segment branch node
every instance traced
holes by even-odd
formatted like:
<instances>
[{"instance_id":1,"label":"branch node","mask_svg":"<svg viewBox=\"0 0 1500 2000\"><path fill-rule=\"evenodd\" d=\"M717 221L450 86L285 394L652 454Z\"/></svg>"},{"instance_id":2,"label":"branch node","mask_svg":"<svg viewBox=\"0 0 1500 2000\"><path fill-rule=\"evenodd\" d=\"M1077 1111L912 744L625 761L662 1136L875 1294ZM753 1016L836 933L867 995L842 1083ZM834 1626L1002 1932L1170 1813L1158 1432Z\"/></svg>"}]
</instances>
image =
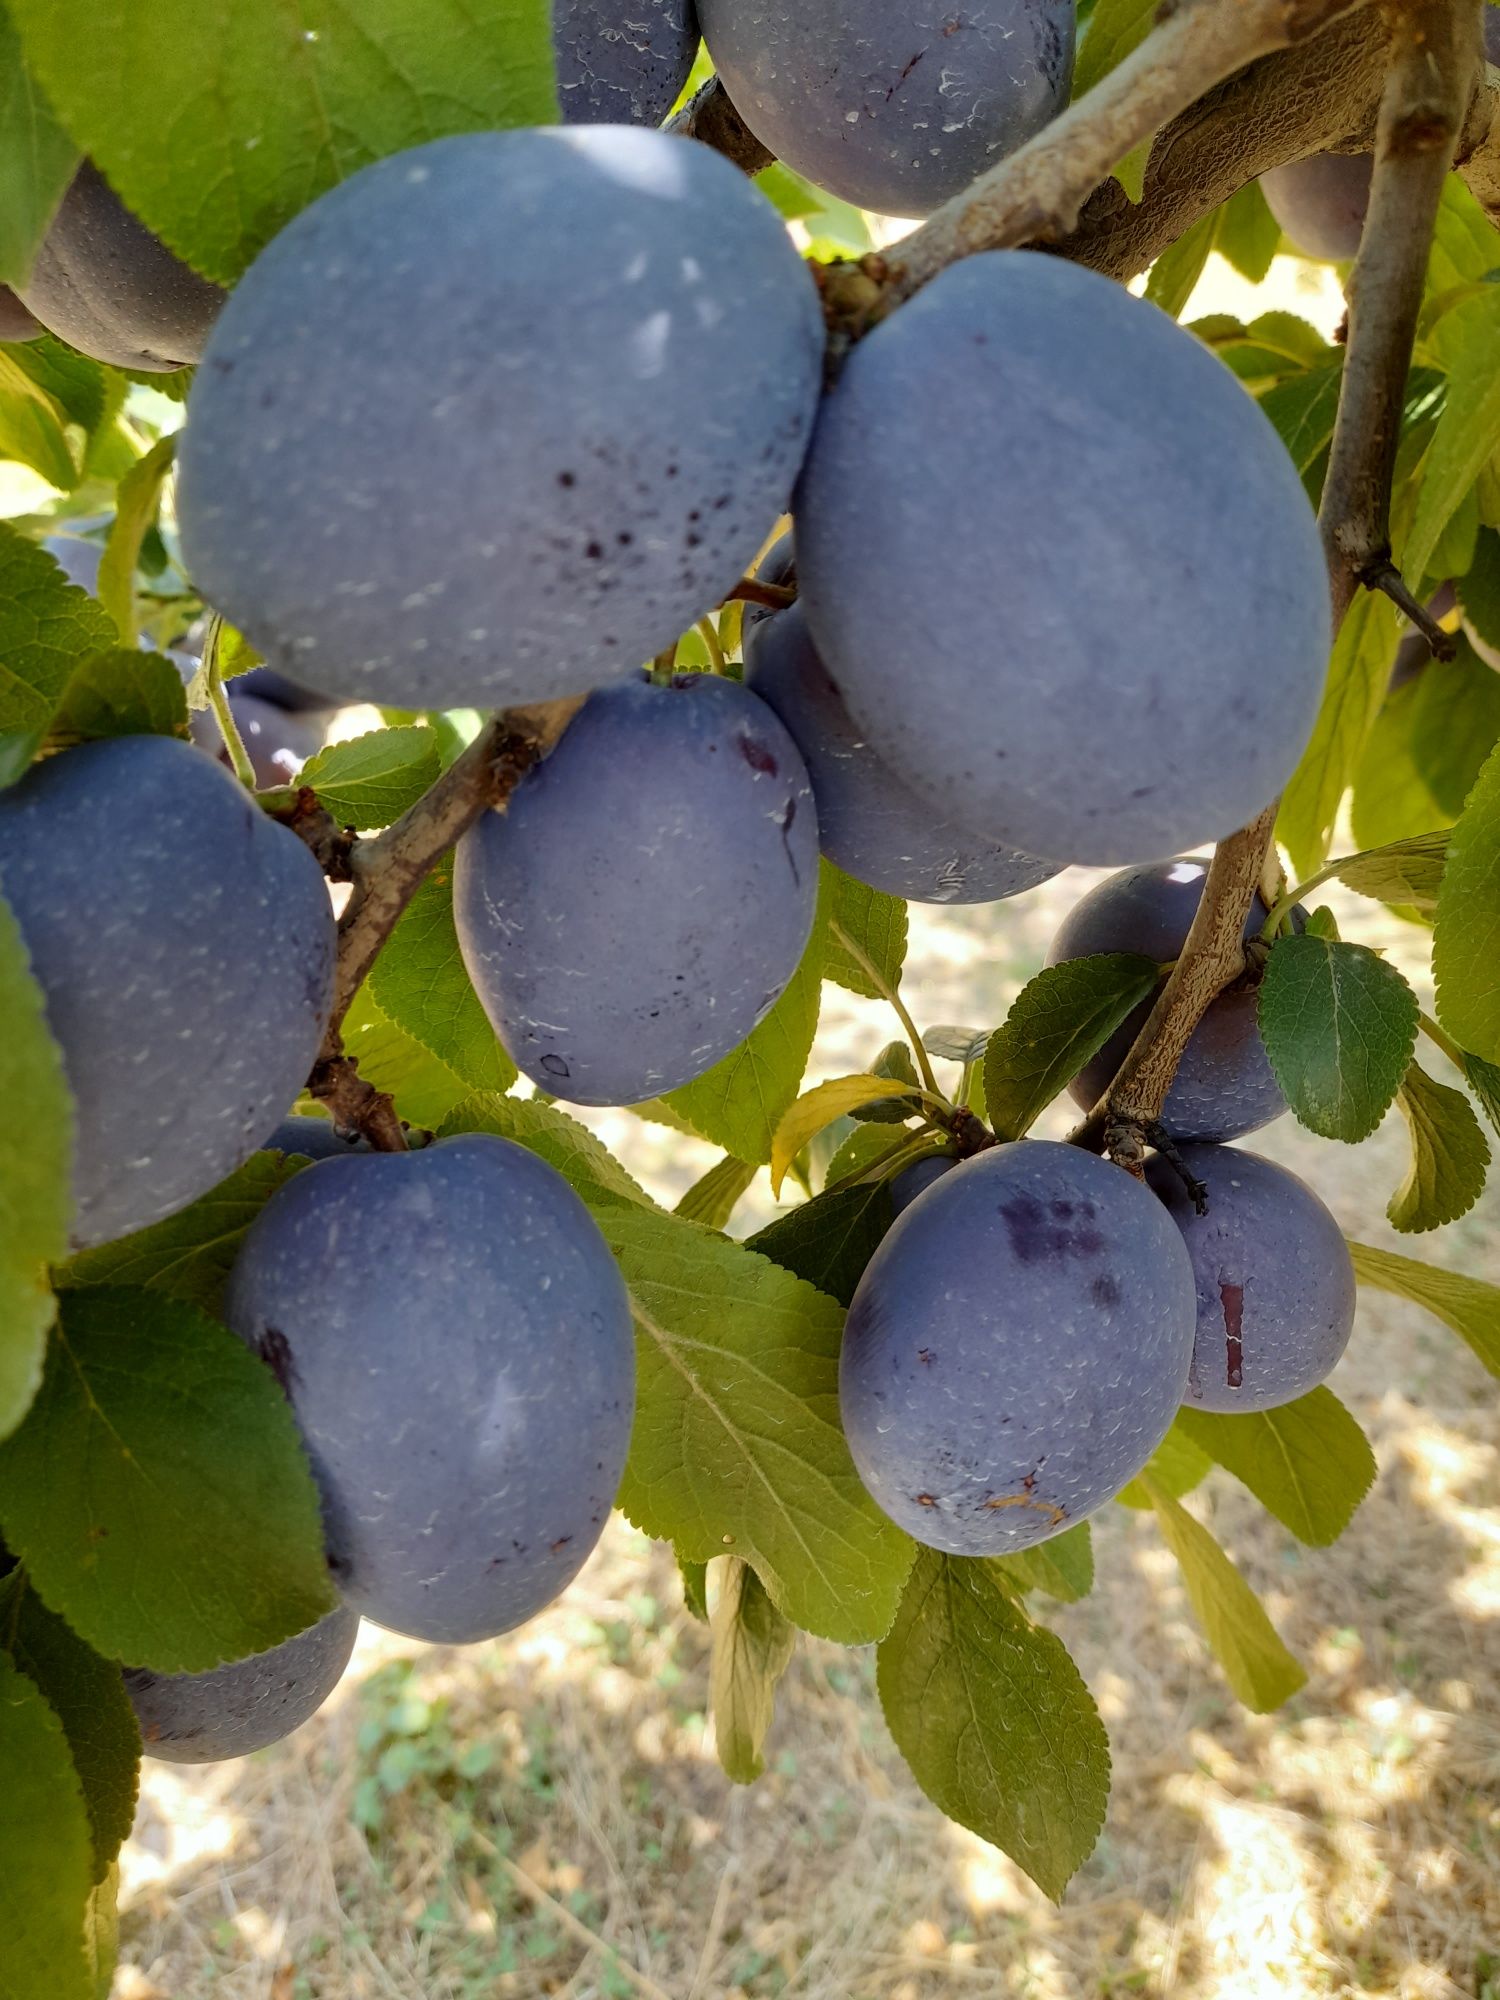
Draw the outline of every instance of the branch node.
<instances>
[{"instance_id":1,"label":"branch node","mask_svg":"<svg viewBox=\"0 0 1500 2000\"><path fill-rule=\"evenodd\" d=\"M1457 641L1412 593L1386 550L1371 561L1365 563L1356 571L1356 581L1367 589L1385 594L1396 604L1425 640L1433 657L1449 662L1457 656Z\"/></svg>"},{"instance_id":2,"label":"branch node","mask_svg":"<svg viewBox=\"0 0 1500 2000\"><path fill-rule=\"evenodd\" d=\"M342 1136L364 1138L376 1152L402 1152L408 1150L405 1132L391 1096L359 1076L357 1060L343 1054L340 1039L334 1034L334 1052L321 1054L308 1081L309 1093L328 1108L333 1123Z\"/></svg>"}]
</instances>

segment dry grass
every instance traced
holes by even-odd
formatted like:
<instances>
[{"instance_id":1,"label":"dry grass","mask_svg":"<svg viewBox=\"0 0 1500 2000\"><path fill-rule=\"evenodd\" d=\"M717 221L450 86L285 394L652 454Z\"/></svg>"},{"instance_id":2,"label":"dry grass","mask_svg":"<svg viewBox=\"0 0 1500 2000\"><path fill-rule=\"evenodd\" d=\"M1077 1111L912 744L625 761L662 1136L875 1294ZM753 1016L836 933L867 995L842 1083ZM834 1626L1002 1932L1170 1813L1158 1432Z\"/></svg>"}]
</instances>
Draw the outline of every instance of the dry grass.
<instances>
[{"instance_id":1,"label":"dry grass","mask_svg":"<svg viewBox=\"0 0 1500 2000\"><path fill-rule=\"evenodd\" d=\"M1221 1475L1196 1497L1311 1671L1308 1689L1276 1717L1248 1717L1228 1696L1187 1613L1174 1569L1147 1520L1112 1509L1097 1525L1100 1584L1089 1602L1053 1614L1101 1703L1114 1745L1115 1789L1105 1838L1057 1911L1002 1857L939 1817L904 1774L874 1702L870 1658L808 1641L788 1676L762 1785L737 1793L717 1771L706 1719L706 1634L684 1613L670 1557L619 1523L565 1602L509 1641L464 1652L425 1652L367 1630L354 1670L323 1717L276 1753L196 1775L153 1766L125 1872L124 1962L116 2000L630 2000L932 2000L932 1996L1385 1995L1417 2000L1500 2000L1500 1425L1491 1384L1461 1344L1416 1311L1370 1294L1336 1386L1372 1434L1382 1478L1339 1547L1304 1551ZM996 1021L1083 879L1075 874L999 911L915 913L908 996L922 1021ZM1401 1134L1391 1126L1356 1152L1319 1145L1283 1124L1259 1143L1314 1178L1352 1230L1389 1241L1381 1211L1401 1172ZM597 1120L657 1192L674 1198L714 1157L708 1150L618 1113ZM891 1033L879 1009L832 994L811 1076L850 1068ZM1498 1277L1494 1201L1431 1247L1438 1260ZM1349 926L1410 961L1413 937L1365 906ZM748 1228L769 1210L762 1182L735 1225Z\"/></svg>"}]
</instances>

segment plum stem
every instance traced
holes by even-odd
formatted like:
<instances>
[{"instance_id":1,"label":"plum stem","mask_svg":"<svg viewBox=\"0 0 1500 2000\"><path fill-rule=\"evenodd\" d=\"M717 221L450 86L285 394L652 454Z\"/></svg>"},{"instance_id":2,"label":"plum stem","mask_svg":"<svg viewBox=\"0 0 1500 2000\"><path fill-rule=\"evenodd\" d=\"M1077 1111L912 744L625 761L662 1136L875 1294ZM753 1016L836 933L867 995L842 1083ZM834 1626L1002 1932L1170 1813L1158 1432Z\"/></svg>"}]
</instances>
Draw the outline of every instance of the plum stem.
<instances>
[{"instance_id":1,"label":"plum stem","mask_svg":"<svg viewBox=\"0 0 1500 2000\"><path fill-rule=\"evenodd\" d=\"M1435 1019L1424 1010L1419 1014L1419 1022L1422 1031L1461 1074L1466 1073L1466 1054L1440 1026Z\"/></svg>"},{"instance_id":2,"label":"plum stem","mask_svg":"<svg viewBox=\"0 0 1500 2000\"><path fill-rule=\"evenodd\" d=\"M216 613L209 618L205 634L202 659L207 694L235 776L251 793L256 792L256 777L229 701L220 661L223 621Z\"/></svg>"},{"instance_id":3,"label":"plum stem","mask_svg":"<svg viewBox=\"0 0 1500 2000\"><path fill-rule=\"evenodd\" d=\"M722 676L727 673L727 659L712 617L706 616L697 621L696 628L708 651L713 673Z\"/></svg>"},{"instance_id":4,"label":"plum stem","mask_svg":"<svg viewBox=\"0 0 1500 2000\"><path fill-rule=\"evenodd\" d=\"M830 923L830 933L855 961L896 1014L911 1044L926 1092L941 1106L948 1106L948 1100L938 1085L928 1052L911 1016L900 998L898 989L888 981L871 959L835 918Z\"/></svg>"},{"instance_id":5,"label":"plum stem","mask_svg":"<svg viewBox=\"0 0 1500 2000\"><path fill-rule=\"evenodd\" d=\"M724 600L725 604L738 601L773 610L787 609L797 601L798 592L794 586L770 584L751 577L745 577L731 589Z\"/></svg>"},{"instance_id":6,"label":"plum stem","mask_svg":"<svg viewBox=\"0 0 1500 2000\"><path fill-rule=\"evenodd\" d=\"M1386 551L1364 566L1359 572L1358 581L1368 589L1380 591L1392 599L1425 639L1432 657L1451 662L1458 654L1458 641L1456 635L1448 631L1414 595Z\"/></svg>"},{"instance_id":7,"label":"plum stem","mask_svg":"<svg viewBox=\"0 0 1500 2000\"><path fill-rule=\"evenodd\" d=\"M716 75L709 79L668 122L665 129L675 135L695 139L719 152L752 178L774 162L775 156L750 130Z\"/></svg>"},{"instance_id":8,"label":"plum stem","mask_svg":"<svg viewBox=\"0 0 1500 2000\"><path fill-rule=\"evenodd\" d=\"M1342 623L1367 567L1389 549L1389 506L1401 411L1439 199L1479 56L1479 17L1467 0L1390 0L1390 61L1380 108L1369 212L1350 284L1349 339L1319 522L1328 569L1335 631ZM1139 1175L1145 1150L1188 1042L1208 1007L1245 969L1244 927L1272 850L1278 801L1217 847L1183 952L1109 1089L1070 1137Z\"/></svg>"}]
</instances>

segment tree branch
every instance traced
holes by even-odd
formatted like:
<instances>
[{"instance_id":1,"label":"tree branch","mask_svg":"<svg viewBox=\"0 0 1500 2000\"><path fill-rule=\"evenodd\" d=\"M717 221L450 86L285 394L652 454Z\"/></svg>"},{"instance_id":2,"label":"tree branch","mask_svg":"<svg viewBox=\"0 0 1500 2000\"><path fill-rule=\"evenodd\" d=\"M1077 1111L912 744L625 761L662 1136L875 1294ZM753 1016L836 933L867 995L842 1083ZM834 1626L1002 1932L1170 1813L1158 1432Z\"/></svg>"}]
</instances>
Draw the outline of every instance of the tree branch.
<instances>
[{"instance_id":1,"label":"tree branch","mask_svg":"<svg viewBox=\"0 0 1500 2000\"><path fill-rule=\"evenodd\" d=\"M1477 11L1470 0L1392 0L1391 63L1380 109L1371 203L1351 285L1350 332L1330 464L1319 515L1337 629L1360 582L1389 588L1389 502L1403 396L1439 198L1479 60ZM1272 804L1254 823L1218 845L1184 949L1139 1036L1105 1094L1072 1137L1138 1172L1188 1041L1214 998L1246 970L1243 929L1272 850L1277 805Z\"/></svg>"},{"instance_id":2,"label":"tree branch","mask_svg":"<svg viewBox=\"0 0 1500 2000\"><path fill-rule=\"evenodd\" d=\"M748 175L753 176L774 162L774 156L749 129L717 76L709 79L667 124L666 130L679 136L694 138L718 151Z\"/></svg>"},{"instance_id":3,"label":"tree branch","mask_svg":"<svg viewBox=\"0 0 1500 2000\"><path fill-rule=\"evenodd\" d=\"M885 309L908 298L956 260L978 251L1061 241L1076 228L1085 202L1119 161L1227 79L1264 56L1315 37L1337 19L1369 4L1369 0L1182 0L1130 55L1069 109L887 253Z\"/></svg>"},{"instance_id":4,"label":"tree branch","mask_svg":"<svg viewBox=\"0 0 1500 2000\"><path fill-rule=\"evenodd\" d=\"M342 1024L351 1003L404 910L432 867L489 808L501 809L519 781L554 746L584 698L576 697L552 703L503 711L490 720L475 741L407 813L377 838L354 845L347 858L354 889L339 924L334 1003L324 1043L308 1084L310 1094L327 1105L340 1130L360 1132L379 1150L404 1150L405 1142L391 1099L357 1076L357 1062L343 1053Z\"/></svg>"}]
</instances>

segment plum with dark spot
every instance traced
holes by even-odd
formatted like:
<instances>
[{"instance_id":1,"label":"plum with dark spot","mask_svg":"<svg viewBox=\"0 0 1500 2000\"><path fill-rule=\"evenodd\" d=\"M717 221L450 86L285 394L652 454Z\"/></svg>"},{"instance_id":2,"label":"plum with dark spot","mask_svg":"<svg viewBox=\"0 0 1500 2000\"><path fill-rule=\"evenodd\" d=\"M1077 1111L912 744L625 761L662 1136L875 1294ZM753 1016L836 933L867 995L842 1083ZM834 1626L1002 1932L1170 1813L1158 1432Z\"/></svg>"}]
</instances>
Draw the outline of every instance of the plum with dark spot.
<instances>
[{"instance_id":1,"label":"plum with dark spot","mask_svg":"<svg viewBox=\"0 0 1500 2000\"><path fill-rule=\"evenodd\" d=\"M785 509L806 448L820 392L825 329L812 280L771 203L725 158L694 141L618 125L460 134L375 162L312 203L270 244L237 286L195 380L179 461L178 510L188 567L206 598L243 630L272 669L337 697L409 707L497 706L578 694L622 678L671 644L738 581Z\"/></svg>"},{"instance_id":2,"label":"plum with dark spot","mask_svg":"<svg viewBox=\"0 0 1500 2000\"><path fill-rule=\"evenodd\" d=\"M281 1152L315 1161L327 1158L344 1158L355 1152L367 1153L370 1149L366 1141L345 1139L329 1117L297 1115L284 1119L263 1143L260 1150Z\"/></svg>"},{"instance_id":3,"label":"plum with dark spot","mask_svg":"<svg viewBox=\"0 0 1500 2000\"><path fill-rule=\"evenodd\" d=\"M520 1145L478 1134L444 1141L416 1153L360 1155L314 1163L278 1192L250 1228L230 1275L225 1320L273 1368L292 1406L320 1489L330 1569L345 1602L379 1624L430 1643L467 1644L514 1629L562 1593L598 1542L624 1466L634 1406L634 1347L628 1296L607 1245L583 1203L556 1171Z\"/></svg>"},{"instance_id":4,"label":"plum with dark spot","mask_svg":"<svg viewBox=\"0 0 1500 2000\"><path fill-rule=\"evenodd\" d=\"M335 930L326 884L310 852L295 836L265 816L234 778L187 743L157 736L128 736L84 745L43 761L0 797L0 888L15 914L62 1056L76 1107L74 1248L98 1244L159 1221L196 1199L251 1156L294 1103L321 1044L332 999Z\"/></svg>"},{"instance_id":5,"label":"plum with dark spot","mask_svg":"<svg viewBox=\"0 0 1500 2000\"><path fill-rule=\"evenodd\" d=\"M1269 1124L1287 1109L1258 1029L1258 994L1252 987L1225 990L1210 1006L1188 1044L1166 1099L1162 1122L1175 1137L1186 1140L1222 1140L1241 1136ZM1107 878L1076 903L1054 937L1047 956L1048 966L1101 953L1138 953L1164 964L1178 957L1202 897L1208 867L1201 860L1177 859L1121 871ZM1099 1100L1128 1052L1154 1003L1143 1001L1068 1086L1078 1106L1088 1110ZM1268 911L1257 896L1244 925L1247 940L1263 927ZM1299 927L1305 916L1299 907L1294 918Z\"/></svg>"},{"instance_id":6,"label":"plum with dark spot","mask_svg":"<svg viewBox=\"0 0 1500 2000\"><path fill-rule=\"evenodd\" d=\"M1061 1143L1025 1140L988 1150L948 1172L900 1215L865 1271L848 1314L839 1368L843 1424L862 1481L884 1512L921 1542L957 1556L999 1555L1043 1541L1096 1511L1139 1471L1165 1435L1185 1395L1195 1318L1192 1268L1179 1231L1148 1189L1108 1162Z\"/></svg>"},{"instance_id":7,"label":"plum with dark spot","mask_svg":"<svg viewBox=\"0 0 1500 2000\"><path fill-rule=\"evenodd\" d=\"M14 291L8 287L0 286L0 343L24 343L39 338L45 330L33 314L28 311Z\"/></svg>"},{"instance_id":8,"label":"plum with dark spot","mask_svg":"<svg viewBox=\"0 0 1500 2000\"><path fill-rule=\"evenodd\" d=\"M795 503L800 601L818 649L856 722L885 760L942 812L993 843L1056 862L1122 863L1154 859L1244 826L1284 787L1312 729L1325 679L1330 625L1327 579L1313 512L1285 448L1255 401L1206 347L1155 308L1099 274L1033 251L972 255L950 268L856 345L823 409ZM1100 497L1127 485L1130 505L1101 511Z\"/></svg>"},{"instance_id":9,"label":"plum with dark spot","mask_svg":"<svg viewBox=\"0 0 1500 2000\"><path fill-rule=\"evenodd\" d=\"M1068 103L1076 36L1075 0L975 0L959 9L941 0L747 0L698 0L704 36L720 77L748 126L781 161L846 202L897 216L925 216L1041 129Z\"/></svg>"},{"instance_id":10,"label":"plum with dark spot","mask_svg":"<svg viewBox=\"0 0 1500 2000\"><path fill-rule=\"evenodd\" d=\"M694 0L554 0L553 34L561 115L565 124L613 123L656 127L666 118L687 80L698 50L699 32Z\"/></svg>"},{"instance_id":11,"label":"plum with dark spot","mask_svg":"<svg viewBox=\"0 0 1500 2000\"><path fill-rule=\"evenodd\" d=\"M550 755L520 781L503 813L488 813L459 844L455 873L455 919L465 966L497 1032L520 1069L554 1096L580 1104L630 1104L657 1096L702 1075L747 1036L790 983L809 939L818 889L817 820L811 788L797 747L771 709L736 682L690 673L660 687L641 677L591 695Z\"/></svg>"},{"instance_id":12,"label":"plum with dark spot","mask_svg":"<svg viewBox=\"0 0 1500 2000\"><path fill-rule=\"evenodd\" d=\"M231 686L228 692L229 705L259 788L268 789L289 785L303 766L325 744L324 720L319 712L294 712ZM211 710L199 710L190 715L190 727L195 743L227 765L229 761L218 724Z\"/></svg>"},{"instance_id":13,"label":"plum with dark spot","mask_svg":"<svg viewBox=\"0 0 1500 2000\"><path fill-rule=\"evenodd\" d=\"M1231 1147L1191 1144L1180 1149L1183 1168L1206 1189L1206 1213L1199 1215L1180 1175L1161 1157L1149 1162L1146 1177L1181 1232L1193 1266L1197 1300L1197 1329L1186 1400L1193 1406L1222 1413L1269 1410L1302 1396L1325 1380L1348 1346L1357 1305L1353 1259L1337 1222L1322 1200L1296 1175L1256 1154Z\"/></svg>"},{"instance_id":14,"label":"plum with dark spot","mask_svg":"<svg viewBox=\"0 0 1500 2000\"><path fill-rule=\"evenodd\" d=\"M25 306L44 327L83 353L114 366L144 372L167 372L198 361L227 294L182 261L127 208L96 167L87 160L78 169L43 240L21 297Z\"/></svg>"},{"instance_id":15,"label":"plum with dark spot","mask_svg":"<svg viewBox=\"0 0 1500 2000\"><path fill-rule=\"evenodd\" d=\"M889 1190L893 1209L897 1215L902 1213L929 1188L956 1167L958 1162L951 1157L940 1155L919 1160L892 1177Z\"/></svg>"},{"instance_id":16,"label":"plum with dark spot","mask_svg":"<svg viewBox=\"0 0 1500 2000\"><path fill-rule=\"evenodd\" d=\"M999 900L1027 890L1059 873L1058 865L987 843L940 815L926 797L914 791L868 741L853 720L810 635L802 609L797 604L762 621L745 639L745 683L778 714L803 754L816 799L822 852L860 882L898 897L932 903L978 903Z\"/></svg>"},{"instance_id":17,"label":"plum with dark spot","mask_svg":"<svg viewBox=\"0 0 1500 2000\"><path fill-rule=\"evenodd\" d=\"M1260 188L1277 223L1296 249L1315 260L1342 261L1353 258L1358 252L1371 186L1373 159L1369 153L1316 155L1270 170L1260 177Z\"/></svg>"},{"instance_id":18,"label":"plum with dark spot","mask_svg":"<svg viewBox=\"0 0 1500 2000\"><path fill-rule=\"evenodd\" d=\"M146 1756L179 1764L200 1764L244 1757L284 1740L313 1716L338 1686L354 1649L360 1623L358 1613L342 1605L314 1625L273 1650L204 1673L167 1675L144 1669L126 1669L123 1680L140 1728Z\"/></svg>"}]
</instances>

